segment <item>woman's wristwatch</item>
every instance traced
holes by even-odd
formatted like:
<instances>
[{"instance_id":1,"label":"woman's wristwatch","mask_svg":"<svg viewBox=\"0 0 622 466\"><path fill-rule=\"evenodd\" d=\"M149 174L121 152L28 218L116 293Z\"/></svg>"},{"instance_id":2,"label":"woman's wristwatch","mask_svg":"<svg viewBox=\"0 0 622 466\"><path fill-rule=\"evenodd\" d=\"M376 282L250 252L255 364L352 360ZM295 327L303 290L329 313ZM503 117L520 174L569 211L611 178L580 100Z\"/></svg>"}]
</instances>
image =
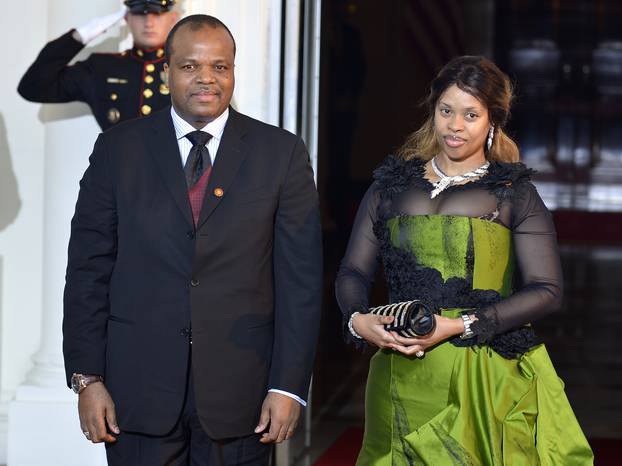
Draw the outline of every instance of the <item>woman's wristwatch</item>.
<instances>
[{"instance_id":1,"label":"woman's wristwatch","mask_svg":"<svg viewBox=\"0 0 622 466\"><path fill-rule=\"evenodd\" d=\"M464 330L462 334L460 336L461 339L469 339L473 337L475 333L471 330L471 326L474 322L474 321L470 316L469 314L463 314L461 315L464 325Z\"/></svg>"}]
</instances>

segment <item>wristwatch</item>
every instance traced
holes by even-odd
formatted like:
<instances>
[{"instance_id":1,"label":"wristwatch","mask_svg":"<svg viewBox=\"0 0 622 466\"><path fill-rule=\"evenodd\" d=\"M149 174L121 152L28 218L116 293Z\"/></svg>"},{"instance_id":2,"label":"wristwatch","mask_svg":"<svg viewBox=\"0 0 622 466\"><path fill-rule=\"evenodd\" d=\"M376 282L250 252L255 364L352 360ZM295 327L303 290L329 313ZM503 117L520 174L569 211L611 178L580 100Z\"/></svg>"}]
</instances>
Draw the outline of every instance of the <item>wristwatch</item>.
<instances>
[{"instance_id":1,"label":"wristwatch","mask_svg":"<svg viewBox=\"0 0 622 466\"><path fill-rule=\"evenodd\" d=\"M472 329L471 330L471 326L474 322L468 314L463 314L461 315L464 325L464 332L460 335L460 339L469 339L473 337L474 333Z\"/></svg>"},{"instance_id":2,"label":"wristwatch","mask_svg":"<svg viewBox=\"0 0 622 466\"><path fill-rule=\"evenodd\" d=\"M98 375L89 375L77 373L74 373L71 378L71 386L73 391L77 394L81 393L87 386L93 383L98 382L103 382L104 380L102 376Z\"/></svg>"}]
</instances>

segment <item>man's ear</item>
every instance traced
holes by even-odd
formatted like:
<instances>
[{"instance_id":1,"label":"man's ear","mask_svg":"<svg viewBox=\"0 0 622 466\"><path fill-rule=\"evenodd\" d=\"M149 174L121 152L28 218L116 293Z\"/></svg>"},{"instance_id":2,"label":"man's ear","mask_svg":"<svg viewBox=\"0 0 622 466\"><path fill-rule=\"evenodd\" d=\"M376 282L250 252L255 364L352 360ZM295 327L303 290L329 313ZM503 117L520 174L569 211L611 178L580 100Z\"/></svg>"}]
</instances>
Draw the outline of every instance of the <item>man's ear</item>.
<instances>
[{"instance_id":1,"label":"man's ear","mask_svg":"<svg viewBox=\"0 0 622 466\"><path fill-rule=\"evenodd\" d=\"M164 83L168 88L169 80L169 75L170 69L168 63L164 63L163 67L164 73Z\"/></svg>"}]
</instances>

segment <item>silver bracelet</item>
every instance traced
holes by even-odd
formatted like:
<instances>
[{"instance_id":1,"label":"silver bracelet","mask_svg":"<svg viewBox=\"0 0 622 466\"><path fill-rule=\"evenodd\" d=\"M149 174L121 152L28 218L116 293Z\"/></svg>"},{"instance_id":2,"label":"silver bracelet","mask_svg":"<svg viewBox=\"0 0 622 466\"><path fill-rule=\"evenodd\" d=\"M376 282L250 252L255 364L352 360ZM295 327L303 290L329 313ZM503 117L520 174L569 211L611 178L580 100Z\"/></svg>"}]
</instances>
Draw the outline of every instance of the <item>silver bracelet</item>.
<instances>
[{"instance_id":1,"label":"silver bracelet","mask_svg":"<svg viewBox=\"0 0 622 466\"><path fill-rule=\"evenodd\" d=\"M463 340L472 338L474 336L474 332L471 330L471 326L474 322L468 314L462 314L461 317L463 321L464 325L464 330L462 334L460 335L460 339L464 339Z\"/></svg>"},{"instance_id":2,"label":"silver bracelet","mask_svg":"<svg viewBox=\"0 0 622 466\"><path fill-rule=\"evenodd\" d=\"M348 328L349 330L352 335L353 336L358 339L362 339L362 336L361 336L354 330L353 325L353 320L354 316L360 314L360 312L354 312L350 317L348 323Z\"/></svg>"}]
</instances>

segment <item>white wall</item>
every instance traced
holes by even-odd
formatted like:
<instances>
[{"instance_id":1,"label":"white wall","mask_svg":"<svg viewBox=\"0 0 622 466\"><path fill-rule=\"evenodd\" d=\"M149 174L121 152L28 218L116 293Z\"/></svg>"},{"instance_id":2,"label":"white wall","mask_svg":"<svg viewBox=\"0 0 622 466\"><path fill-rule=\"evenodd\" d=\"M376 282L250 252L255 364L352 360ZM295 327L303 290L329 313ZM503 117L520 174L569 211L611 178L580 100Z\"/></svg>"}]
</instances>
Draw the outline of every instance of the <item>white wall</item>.
<instances>
[{"instance_id":1,"label":"white wall","mask_svg":"<svg viewBox=\"0 0 622 466\"><path fill-rule=\"evenodd\" d=\"M278 99L280 80L281 14L281 0L185 0L185 14L209 14L218 18L226 24L234 36L237 48L235 72L236 76L236 88L234 94L234 105L239 111L272 124L278 125L280 103Z\"/></svg>"},{"instance_id":2,"label":"white wall","mask_svg":"<svg viewBox=\"0 0 622 466\"><path fill-rule=\"evenodd\" d=\"M17 82L47 37L47 2L43 0L33 0L28 2L6 2L3 6L3 13L0 17L0 41L3 45L3 69L0 75L0 463L6 462L6 438L8 403L31 365L30 358L38 347L40 331L42 275L43 165L44 128L37 115L41 107L24 102L16 92Z\"/></svg>"},{"instance_id":3,"label":"white wall","mask_svg":"<svg viewBox=\"0 0 622 466\"><path fill-rule=\"evenodd\" d=\"M57 317L62 310L61 297L65 261L57 258L65 255L69 221L78 187L78 182L99 129L83 104L42 105L25 102L16 92L18 81L46 41L96 16L113 12L119 7L120 0L93 0L76 3L70 0L30 0L26 2L5 2L0 20L0 41L3 45L3 69L0 75L0 465L6 462L7 415L8 404L33 367L32 359L40 348L42 313L47 312ZM278 124L281 0L186 0L182 6L185 13L207 13L218 17L229 26L237 41L235 106L238 110L273 124ZM54 186L45 186L46 174L62 191L62 205L46 214L44 199ZM116 27L96 47L109 51L117 50L124 33ZM51 164L52 157L57 161L60 154L65 165ZM52 332L59 332L58 318L54 318ZM53 245L44 251L44 244L50 241L50 234L54 237ZM45 451L41 451L41 464L47 464ZM43 267L45 256L46 260L45 284Z\"/></svg>"}]
</instances>

